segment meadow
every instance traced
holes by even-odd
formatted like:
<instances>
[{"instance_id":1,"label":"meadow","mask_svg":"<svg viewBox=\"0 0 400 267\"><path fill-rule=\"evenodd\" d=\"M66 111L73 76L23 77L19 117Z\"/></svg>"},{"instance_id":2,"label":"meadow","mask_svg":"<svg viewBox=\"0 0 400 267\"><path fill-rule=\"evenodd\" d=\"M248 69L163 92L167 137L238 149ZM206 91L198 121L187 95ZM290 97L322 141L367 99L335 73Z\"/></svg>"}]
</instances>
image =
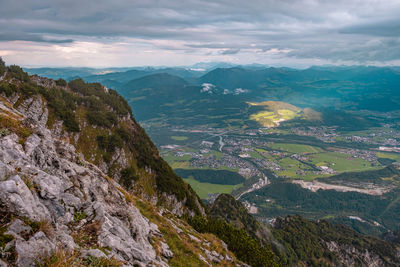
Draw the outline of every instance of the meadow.
<instances>
[{"instance_id":1,"label":"meadow","mask_svg":"<svg viewBox=\"0 0 400 267\"><path fill-rule=\"evenodd\" d=\"M225 193L229 194L233 192L231 191L236 188L240 188L243 184L235 185L222 185L209 183L205 183L196 181L193 177L188 177L190 178L184 178L184 181L191 185L192 188L194 189L201 199L205 199L210 198L208 194L221 193Z\"/></svg>"}]
</instances>

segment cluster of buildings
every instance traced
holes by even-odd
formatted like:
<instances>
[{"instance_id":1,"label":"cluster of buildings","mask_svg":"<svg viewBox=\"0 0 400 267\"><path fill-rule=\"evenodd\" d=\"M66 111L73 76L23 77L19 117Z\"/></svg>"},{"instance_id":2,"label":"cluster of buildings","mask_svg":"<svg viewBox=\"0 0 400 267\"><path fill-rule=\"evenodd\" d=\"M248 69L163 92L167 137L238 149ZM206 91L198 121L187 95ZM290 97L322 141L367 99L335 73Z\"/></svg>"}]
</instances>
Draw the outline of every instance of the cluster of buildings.
<instances>
[{"instance_id":1,"label":"cluster of buildings","mask_svg":"<svg viewBox=\"0 0 400 267\"><path fill-rule=\"evenodd\" d=\"M323 126L315 127L310 126L306 127L296 127L291 129L292 134L307 136L311 136L328 143L333 143L337 140L334 139L339 135L335 132L337 127L327 127Z\"/></svg>"}]
</instances>

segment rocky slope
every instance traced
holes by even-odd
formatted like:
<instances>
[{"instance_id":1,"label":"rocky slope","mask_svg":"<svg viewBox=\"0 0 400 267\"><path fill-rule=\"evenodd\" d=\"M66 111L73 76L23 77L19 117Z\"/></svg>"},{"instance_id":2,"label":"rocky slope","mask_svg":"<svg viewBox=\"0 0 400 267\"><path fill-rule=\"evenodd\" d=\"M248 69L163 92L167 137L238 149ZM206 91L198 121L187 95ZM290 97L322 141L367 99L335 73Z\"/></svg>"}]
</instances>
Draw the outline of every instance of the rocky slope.
<instances>
[{"instance_id":1,"label":"rocky slope","mask_svg":"<svg viewBox=\"0 0 400 267\"><path fill-rule=\"evenodd\" d=\"M0 59L0 257L0 266L166 266L178 266L185 262L190 266L213 265L234 265L237 261L221 241L212 235L198 233L176 215L204 214L204 208L191 188L172 172L159 156L156 149L142 129L133 119L130 112L120 112L128 106L114 93L98 85L81 83L77 85L36 77L29 77L16 66L5 67ZM113 118L105 117L111 124L106 126L104 118L90 118L89 114L100 115L101 108L118 115ZM115 132L122 129L134 139L119 139ZM102 147L102 137L108 141L106 148Z\"/></svg>"}]
</instances>

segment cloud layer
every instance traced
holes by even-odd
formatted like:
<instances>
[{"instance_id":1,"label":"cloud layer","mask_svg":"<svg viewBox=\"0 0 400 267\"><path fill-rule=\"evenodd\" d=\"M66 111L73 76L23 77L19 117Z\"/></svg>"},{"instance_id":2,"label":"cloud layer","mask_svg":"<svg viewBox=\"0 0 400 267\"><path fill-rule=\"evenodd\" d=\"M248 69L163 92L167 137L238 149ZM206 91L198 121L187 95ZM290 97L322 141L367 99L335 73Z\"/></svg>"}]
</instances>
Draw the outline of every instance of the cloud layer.
<instances>
[{"instance_id":1,"label":"cloud layer","mask_svg":"<svg viewBox=\"0 0 400 267\"><path fill-rule=\"evenodd\" d=\"M122 66L143 65L186 65L201 61L228 61L242 64L256 62L277 65L306 65L331 63L338 64L399 64L400 58L400 2L396 0L331 1L327 0L223 0L205 1L189 0L185 1L171 0L116 0L112 1L100 0L95 1L59 0L0 0L0 53L8 62L26 65Z\"/></svg>"}]
</instances>

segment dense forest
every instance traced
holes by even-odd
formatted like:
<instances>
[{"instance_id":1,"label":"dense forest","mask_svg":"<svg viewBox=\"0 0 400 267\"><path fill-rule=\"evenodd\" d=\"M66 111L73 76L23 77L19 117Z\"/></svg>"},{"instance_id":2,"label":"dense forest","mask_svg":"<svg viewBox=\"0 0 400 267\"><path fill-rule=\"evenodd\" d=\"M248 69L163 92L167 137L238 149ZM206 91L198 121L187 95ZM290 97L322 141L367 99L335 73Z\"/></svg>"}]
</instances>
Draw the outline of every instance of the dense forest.
<instances>
[{"instance_id":1,"label":"dense forest","mask_svg":"<svg viewBox=\"0 0 400 267\"><path fill-rule=\"evenodd\" d=\"M315 192L303 188L298 185L290 183L273 183L273 184L244 196L243 199L253 203L257 203L264 214L269 214L270 217L279 216L283 216L287 214L298 214L317 219L325 217L332 218L333 213L337 216L358 216L366 220L377 221L381 224L390 229L397 229L400 218L400 206L396 199L398 198L399 190L394 190L381 196L368 195L356 192L340 192L333 190L319 190ZM267 204L264 199L271 199ZM379 231L385 231L385 228L380 228Z\"/></svg>"}]
</instances>

